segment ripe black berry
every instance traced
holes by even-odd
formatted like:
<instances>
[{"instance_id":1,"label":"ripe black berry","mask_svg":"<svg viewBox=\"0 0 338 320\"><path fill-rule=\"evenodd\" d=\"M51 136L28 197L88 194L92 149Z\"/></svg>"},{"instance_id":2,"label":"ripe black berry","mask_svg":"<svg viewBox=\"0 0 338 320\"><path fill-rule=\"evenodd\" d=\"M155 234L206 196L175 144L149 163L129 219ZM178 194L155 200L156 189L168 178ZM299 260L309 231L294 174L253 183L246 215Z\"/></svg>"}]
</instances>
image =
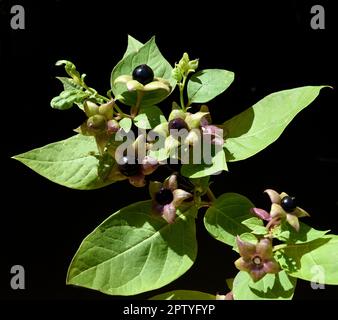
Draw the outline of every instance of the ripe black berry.
<instances>
[{"instance_id":1,"label":"ripe black berry","mask_svg":"<svg viewBox=\"0 0 338 320\"><path fill-rule=\"evenodd\" d=\"M139 174L141 170L141 165L136 162L138 161L133 158L129 158L126 156L125 156L120 159L118 167L119 171L124 175L128 177L134 176Z\"/></svg>"},{"instance_id":2,"label":"ripe black berry","mask_svg":"<svg viewBox=\"0 0 338 320\"><path fill-rule=\"evenodd\" d=\"M152 69L147 65L146 64L142 64L142 65L137 66L134 70L132 74L133 79L139 82L144 85L145 85L153 81L154 77L154 73Z\"/></svg>"},{"instance_id":3,"label":"ripe black berry","mask_svg":"<svg viewBox=\"0 0 338 320\"><path fill-rule=\"evenodd\" d=\"M171 120L168 125L168 128L169 130L174 129L179 130L184 129L188 130L188 126L184 120L180 118L176 118L176 119Z\"/></svg>"},{"instance_id":4,"label":"ripe black berry","mask_svg":"<svg viewBox=\"0 0 338 320\"><path fill-rule=\"evenodd\" d=\"M282 197L281 204L282 208L287 212L291 212L297 207L296 202L294 197L286 196L283 199Z\"/></svg>"},{"instance_id":5,"label":"ripe black berry","mask_svg":"<svg viewBox=\"0 0 338 320\"><path fill-rule=\"evenodd\" d=\"M161 188L156 194L155 196L156 202L160 204L161 205L165 205L171 203L173 199L173 194L171 190L169 189Z\"/></svg>"}]
</instances>

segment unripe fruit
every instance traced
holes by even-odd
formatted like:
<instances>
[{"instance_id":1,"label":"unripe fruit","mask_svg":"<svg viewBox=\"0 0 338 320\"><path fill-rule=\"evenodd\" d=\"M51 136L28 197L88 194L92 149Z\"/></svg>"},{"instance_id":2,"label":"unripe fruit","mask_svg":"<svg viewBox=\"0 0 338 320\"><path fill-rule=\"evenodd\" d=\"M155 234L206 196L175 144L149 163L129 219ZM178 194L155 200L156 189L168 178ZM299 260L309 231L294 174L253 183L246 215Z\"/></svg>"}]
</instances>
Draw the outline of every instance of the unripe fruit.
<instances>
[{"instance_id":1,"label":"unripe fruit","mask_svg":"<svg viewBox=\"0 0 338 320\"><path fill-rule=\"evenodd\" d=\"M87 125L88 129L92 131L99 132L105 130L107 126L107 122L104 116L100 115L93 115L95 116L91 116L87 121Z\"/></svg>"}]
</instances>

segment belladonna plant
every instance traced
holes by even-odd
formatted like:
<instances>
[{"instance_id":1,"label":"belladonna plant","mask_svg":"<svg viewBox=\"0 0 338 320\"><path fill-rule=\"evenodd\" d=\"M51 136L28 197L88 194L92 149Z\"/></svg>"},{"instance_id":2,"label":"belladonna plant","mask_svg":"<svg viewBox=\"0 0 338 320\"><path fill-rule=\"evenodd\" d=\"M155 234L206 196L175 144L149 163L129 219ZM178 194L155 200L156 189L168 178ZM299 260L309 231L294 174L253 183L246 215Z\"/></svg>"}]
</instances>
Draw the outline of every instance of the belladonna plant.
<instances>
[{"instance_id":1,"label":"belladonna plant","mask_svg":"<svg viewBox=\"0 0 338 320\"><path fill-rule=\"evenodd\" d=\"M190 269L196 258L198 244L195 231L195 222L199 208L208 207L204 216L205 229L217 240L231 247L239 254L234 264L238 271L223 294L178 290L153 297L153 299L217 299L221 300L262 299L292 299L297 280L313 281L312 267L320 266L324 274L321 281L327 284L338 284L338 236L312 228L302 221L310 221L309 214L302 207L306 208L306 203L297 203L296 196L267 189L272 204L270 208L258 208L245 196L234 193L225 193L216 197L210 189L211 183L221 171L227 171L227 163L247 159L264 149L276 140L294 117L314 100L325 86L305 86L272 93L233 118L213 121L211 108L206 104L225 91L234 80L234 73L223 69L198 70L199 60L190 58L186 52L173 66L162 56L153 38L144 44L129 36L127 51L111 72L110 87L106 97L85 83L85 74L81 75L72 62L65 60L58 61L57 66L64 66L68 77L59 77L64 90L50 102L53 109L65 110L77 105L87 118L70 138L13 157L51 181L70 188L84 190L98 189L128 178L131 188L149 188L149 199L131 204L110 215L83 240L69 266L66 284L93 289L111 295L133 295L160 288L172 282ZM172 169L171 175L155 179L152 174L164 165ZM177 88L180 101L171 101L170 94ZM163 111L155 105L163 101Z\"/></svg>"}]
</instances>

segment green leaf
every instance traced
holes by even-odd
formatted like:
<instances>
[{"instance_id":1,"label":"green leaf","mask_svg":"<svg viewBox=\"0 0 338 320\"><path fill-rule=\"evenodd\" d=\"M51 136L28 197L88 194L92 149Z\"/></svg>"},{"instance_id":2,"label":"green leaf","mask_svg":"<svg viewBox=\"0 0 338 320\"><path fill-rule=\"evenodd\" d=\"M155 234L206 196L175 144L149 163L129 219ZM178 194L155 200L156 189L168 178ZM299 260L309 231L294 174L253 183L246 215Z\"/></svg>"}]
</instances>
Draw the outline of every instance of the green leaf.
<instances>
[{"instance_id":1,"label":"green leaf","mask_svg":"<svg viewBox=\"0 0 338 320\"><path fill-rule=\"evenodd\" d=\"M300 222L300 227L298 233L288 222L283 222L282 224L274 228L272 233L275 238L284 242L296 244L310 242L317 239L322 238L325 234L329 232L329 230L324 231L315 229L309 226L304 223Z\"/></svg>"},{"instance_id":2,"label":"green leaf","mask_svg":"<svg viewBox=\"0 0 338 320\"><path fill-rule=\"evenodd\" d=\"M172 291L157 295L149 299L150 300L216 300L216 296L211 294L198 291L186 290L176 290Z\"/></svg>"},{"instance_id":3,"label":"green leaf","mask_svg":"<svg viewBox=\"0 0 338 320\"><path fill-rule=\"evenodd\" d=\"M134 118L134 122L136 126L142 129L152 129L158 125L159 124L167 121L165 117L159 107L155 106L151 106L147 107L141 107L138 115Z\"/></svg>"},{"instance_id":4,"label":"green leaf","mask_svg":"<svg viewBox=\"0 0 338 320\"><path fill-rule=\"evenodd\" d=\"M217 198L214 202L211 207L209 207L204 217L204 223L207 230L214 238L231 246L234 246L236 242L235 237L242 234L251 231L241 222L251 217L250 209L254 207L253 203L248 199L240 194L232 193L226 193Z\"/></svg>"},{"instance_id":5,"label":"green leaf","mask_svg":"<svg viewBox=\"0 0 338 320\"><path fill-rule=\"evenodd\" d=\"M266 228L263 224L263 221L260 219L256 217L252 217L248 219L241 222L243 224L253 231L251 232L257 235L264 235L268 233L267 229Z\"/></svg>"},{"instance_id":6,"label":"green leaf","mask_svg":"<svg viewBox=\"0 0 338 320\"><path fill-rule=\"evenodd\" d=\"M51 107L57 109L61 110L65 110L71 108L74 104L81 103L87 98L91 95L90 94L81 90L76 89L72 89L74 90L62 91L59 96L53 98L50 103Z\"/></svg>"},{"instance_id":7,"label":"green leaf","mask_svg":"<svg viewBox=\"0 0 338 320\"><path fill-rule=\"evenodd\" d=\"M126 117L124 118L119 121L120 128L122 128L125 132L129 132L132 126L132 120L129 118Z\"/></svg>"},{"instance_id":8,"label":"green leaf","mask_svg":"<svg viewBox=\"0 0 338 320\"><path fill-rule=\"evenodd\" d=\"M168 80L173 90L176 84L175 80L171 78L172 67L162 55L155 42L155 38L153 37L136 52L133 52L129 54L118 63L114 68L111 75L111 84L112 90L115 96L119 96L120 101L125 104L131 106L136 105L137 96L137 92L128 92L125 84L121 83L113 84L116 78L122 75L132 75L133 70L139 65L146 64L153 69L155 77L163 78ZM170 94L165 90L160 89L155 91L145 92L141 102L141 106L151 106L155 105L166 98Z\"/></svg>"},{"instance_id":9,"label":"green leaf","mask_svg":"<svg viewBox=\"0 0 338 320\"><path fill-rule=\"evenodd\" d=\"M70 91L75 89L82 90L82 87L78 84L71 78L63 77L55 77L59 80L60 80L63 85L64 89L64 91Z\"/></svg>"},{"instance_id":10,"label":"green leaf","mask_svg":"<svg viewBox=\"0 0 338 320\"><path fill-rule=\"evenodd\" d=\"M128 45L125 53L124 54L123 58L124 58L130 54L133 53L138 52L139 50L143 45L143 43L142 43L136 39L129 35L128 36Z\"/></svg>"},{"instance_id":11,"label":"green leaf","mask_svg":"<svg viewBox=\"0 0 338 320\"><path fill-rule=\"evenodd\" d=\"M67 284L72 284L100 291L107 294L116 295L132 295L159 288L175 280L187 271L192 265L196 257L197 247L195 232L195 221L193 217L197 210L193 207L184 213L180 213L173 224L168 224L164 219L150 215L152 201L143 201L127 206L109 217L90 234L85 238L72 261L68 271Z\"/></svg>"},{"instance_id":12,"label":"green leaf","mask_svg":"<svg viewBox=\"0 0 338 320\"><path fill-rule=\"evenodd\" d=\"M226 150L228 161L237 161L249 158L265 148L276 140L291 121L296 115L313 101L318 95L320 91L324 86L307 86L276 92L267 96L248 109L224 123L224 128L227 134L224 146Z\"/></svg>"},{"instance_id":13,"label":"green leaf","mask_svg":"<svg viewBox=\"0 0 338 320\"><path fill-rule=\"evenodd\" d=\"M337 285L338 283L338 236L334 235L327 235L322 238L307 243L290 245L276 253L276 257L282 268L286 270L291 276L305 280L328 284Z\"/></svg>"},{"instance_id":14,"label":"green leaf","mask_svg":"<svg viewBox=\"0 0 338 320\"><path fill-rule=\"evenodd\" d=\"M192 75L192 76L188 82L187 89L189 104L194 103L205 103L211 100L226 90L234 80L234 73L226 70L216 69L205 69L207 70L202 70Z\"/></svg>"},{"instance_id":15,"label":"green leaf","mask_svg":"<svg viewBox=\"0 0 338 320\"><path fill-rule=\"evenodd\" d=\"M233 287L234 300L291 300L293 296L296 283L296 279L291 277L287 275L285 271L281 271L277 274L267 274L260 280L256 282L253 282L248 272L240 271L236 276L234 280Z\"/></svg>"},{"instance_id":16,"label":"green leaf","mask_svg":"<svg viewBox=\"0 0 338 320\"><path fill-rule=\"evenodd\" d=\"M77 80L81 81L81 76L79 72L77 71L76 66L72 62L65 60L60 60L56 62L56 66L66 65L65 66L65 70L70 77Z\"/></svg>"},{"instance_id":17,"label":"green leaf","mask_svg":"<svg viewBox=\"0 0 338 320\"><path fill-rule=\"evenodd\" d=\"M224 170L226 171L228 170L224 151L222 150L218 152L212 157L212 164L204 164L206 163L199 164L195 164L191 163L187 164L183 164L181 168L181 174L186 177L193 178L201 178L207 176L213 175L219 173Z\"/></svg>"},{"instance_id":18,"label":"green leaf","mask_svg":"<svg viewBox=\"0 0 338 320\"><path fill-rule=\"evenodd\" d=\"M80 135L76 135L70 138L50 144L40 148L34 149L25 153L14 156L13 158L21 162L39 174L52 181L59 184L70 188L86 190L100 188L109 183L103 183L98 177L98 160L90 153L98 153L97 147L93 137Z\"/></svg>"}]
</instances>

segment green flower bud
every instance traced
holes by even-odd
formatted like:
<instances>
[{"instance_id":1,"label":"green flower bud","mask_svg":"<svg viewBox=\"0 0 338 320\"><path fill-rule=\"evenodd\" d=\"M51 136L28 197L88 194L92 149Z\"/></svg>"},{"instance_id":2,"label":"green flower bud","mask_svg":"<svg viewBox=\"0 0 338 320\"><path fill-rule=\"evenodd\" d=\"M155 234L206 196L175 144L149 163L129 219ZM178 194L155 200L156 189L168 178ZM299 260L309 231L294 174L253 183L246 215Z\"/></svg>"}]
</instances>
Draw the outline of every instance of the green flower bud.
<instances>
[{"instance_id":1,"label":"green flower bud","mask_svg":"<svg viewBox=\"0 0 338 320\"><path fill-rule=\"evenodd\" d=\"M180 82L181 81L183 76L181 71L179 67L175 67L172 71L172 78L174 79L178 82Z\"/></svg>"},{"instance_id":2,"label":"green flower bud","mask_svg":"<svg viewBox=\"0 0 338 320\"><path fill-rule=\"evenodd\" d=\"M101 115L93 115L95 116L91 116L87 121L87 126L90 131L95 132L100 132L106 129L107 125L107 122L105 117Z\"/></svg>"},{"instance_id":3,"label":"green flower bud","mask_svg":"<svg viewBox=\"0 0 338 320\"><path fill-rule=\"evenodd\" d=\"M86 100L84 103L84 108L85 114L89 117L96 115L99 113L99 107L93 102L89 100Z\"/></svg>"},{"instance_id":4,"label":"green flower bud","mask_svg":"<svg viewBox=\"0 0 338 320\"><path fill-rule=\"evenodd\" d=\"M175 110L172 110L169 116L169 122L174 119L180 118L184 120L186 116L186 114L183 110L179 109L180 110L176 109L173 109Z\"/></svg>"},{"instance_id":5,"label":"green flower bud","mask_svg":"<svg viewBox=\"0 0 338 320\"><path fill-rule=\"evenodd\" d=\"M201 126L201 122L202 118L209 114L208 112L198 112L194 114L188 114L185 119L185 120L191 130L193 128L198 128Z\"/></svg>"},{"instance_id":6,"label":"green flower bud","mask_svg":"<svg viewBox=\"0 0 338 320\"><path fill-rule=\"evenodd\" d=\"M188 65L189 69L189 70L194 71L198 68L199 63L199 59L197 59L189 61Z\"/></svg>"},{"instance_id":7,"label":"green flower bud","mask_svg":"<svg viewBox=\"0 0 338 320\"><path fill-rule=\"evenodd\" d=\"M117 121L113 119L114 120L109 120L107 123L107 130L109 134L116 133L120 128L118 121Z\"/></svg>"},{"instance_id":8,"label":"green flower bud","mask_svg":"<svg viewBox=\"0 0 338 320\"><path fill-rule=\"evenodd\" d=\"M100 105L98 111L99 109L99 114L105 116L106 119L109 120L113 118L113 110L114 100L110 101L110 102Z\"/></svg>"}]
</instances>

